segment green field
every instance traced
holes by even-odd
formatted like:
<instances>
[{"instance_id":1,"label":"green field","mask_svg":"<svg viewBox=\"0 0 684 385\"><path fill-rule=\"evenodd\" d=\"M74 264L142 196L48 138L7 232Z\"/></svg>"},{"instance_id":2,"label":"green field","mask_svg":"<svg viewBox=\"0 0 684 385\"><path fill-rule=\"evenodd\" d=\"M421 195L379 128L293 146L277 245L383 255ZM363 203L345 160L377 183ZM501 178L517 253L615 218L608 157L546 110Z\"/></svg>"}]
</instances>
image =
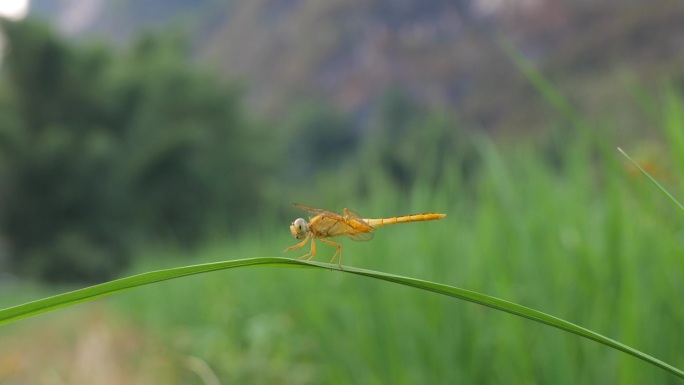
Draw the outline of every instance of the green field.
<instances>
[{"instance_id":1,"label":"green field","mask_svg":"<svg viewBox=\"0 0 684 385\"><path fill-rule=\"evenodd\" d=\"M270 268L230 270L165 282L4 327L0 338L6 341L21 335L24 347L43 343L45 329L56 328L62 336L46 340L57 344L75 340L94 323L120 341L132 340L135 347L115 373L131 383L203 384L217 377L222 383L281 384L551 383L558 384L597 383L679 383L675 376L605 346L498 311L425 292L334 271ZM345 264L443 283L483 293L531 307L601 333L680 368L684 367L682 322L684 311L679 302L684 292L684 240L681 233L682 213L643 177L632 172L612 144L587 133L567 142L555 165L538 146L517 144L501 149L484 139L477 146L483 161L476 177L464 184L453 166L443 169L455 175L435 189L417 187L407 193L397 192L378 180L369 199L351 207L369 218L432 211L447 213L445 220L381 228L370 243L343 241ZM288 223L269 223L236 240L214 242L189 256L177 251L155 250L146 252L129 273L204 262L255 257L282 256L282 250L295 243L287 231ZM657 165L666 184L676 195L676 162L683 147L671 140L662 150L672 162ZM0 378L12 380L12 371L2 372L11 343L0 349ZM327 262L333 249L319 243L319 260ZM3 305L21 303L21 299L2 297ZM65 373L64 365L52 369L55 373ZM340 202L332 210L340 210L349 204ZM668 114L665 126L675 126ZM292 208L292 216L303 215Z\"/></svg>"}]
</instances>

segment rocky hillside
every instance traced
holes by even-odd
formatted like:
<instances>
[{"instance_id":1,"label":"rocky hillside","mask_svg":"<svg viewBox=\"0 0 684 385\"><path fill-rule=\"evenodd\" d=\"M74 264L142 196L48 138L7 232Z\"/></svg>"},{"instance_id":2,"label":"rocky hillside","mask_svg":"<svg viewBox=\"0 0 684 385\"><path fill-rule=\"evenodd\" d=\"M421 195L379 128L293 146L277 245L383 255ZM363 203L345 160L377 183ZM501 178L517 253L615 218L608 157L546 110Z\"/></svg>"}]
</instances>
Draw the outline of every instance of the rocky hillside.
<instances>
[{"instance_id":1,"label":"rocky hillside","mask_svg":"<svg viewBox=\"0 0 684 385\"><path fill-rule=\"evenodd\" d=\"M478 0L449 1L337 0L237 0L225 2L215 0L131 1L74 0L66 2L34 1L35 14L48 15L63 32L76 36L103 36L116 41L125 41L141 29L171 25L182 26L191 36L196 56L228 78L241 80L247 86L250 103L264 114L275 117L284 115L295 101L303 99L325 100L350 113L363 124L381 96L391 87L400 87L419 103L450 110L469 126L494 131L515 131L542 126L559 116L542 98L501 47L500 42L507 41L549 79L582 114L590 118L606 110L618 110L628 126L642 124L629 91L636 85L657 85L660 80L681 77L684 52L684 3L664 0L565 1L561 0L510 1Z\"/></svg>"}]
</instances>

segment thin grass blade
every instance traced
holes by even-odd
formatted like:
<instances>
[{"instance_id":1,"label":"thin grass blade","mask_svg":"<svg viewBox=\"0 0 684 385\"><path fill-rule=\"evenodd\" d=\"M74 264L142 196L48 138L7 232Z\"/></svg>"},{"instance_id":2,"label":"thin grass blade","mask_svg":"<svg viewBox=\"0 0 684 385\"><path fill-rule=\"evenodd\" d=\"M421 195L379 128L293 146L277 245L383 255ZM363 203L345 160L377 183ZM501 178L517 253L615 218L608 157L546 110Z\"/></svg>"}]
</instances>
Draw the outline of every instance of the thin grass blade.
<instances>
[{"instance_id":1,"label":"thin grass blade","mask_svg":"<svg viewBox=\"0 0 684 385\"><path fill-rule=\"evenodd\" d=\"M681 209L684 210L684 206L673 196L653 177L645 170L634 160L624 151L619 147L616 149L624 156L643 174L667 197L676 205Z\"/></svg>"},{"instance_id":2,"label":"thin grass blade","mask_svg":"<svg viewBox=\"0 0 684 385\"><path fill-rule=\"evenodd\" d=\"M684 371L640 351L592 331L561 319L533 309L504 300L483 294L455 287L418 279L350 267L341 269L338 265L281 258L252 258L188 266L150 272L116 280L0 310L0 325L7 324L21 319L121 292L152 283L203 273L240 267L256 267L263 266L315 268L339 271L395 283L452 297L506 312L563 330L600 343L631 355L684 379Z\"/></svg>"}]
</instances>

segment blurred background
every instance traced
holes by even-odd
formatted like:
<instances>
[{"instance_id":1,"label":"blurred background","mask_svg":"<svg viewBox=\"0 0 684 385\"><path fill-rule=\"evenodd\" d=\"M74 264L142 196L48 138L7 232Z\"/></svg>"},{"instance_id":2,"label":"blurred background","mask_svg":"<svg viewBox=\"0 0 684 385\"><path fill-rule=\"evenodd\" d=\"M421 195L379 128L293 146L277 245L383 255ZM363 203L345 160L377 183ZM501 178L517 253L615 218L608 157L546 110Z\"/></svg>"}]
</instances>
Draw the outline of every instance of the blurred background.
<instances>
[{"instance_id":1,"label":"blurred background","mask_svg":"<svg viewBox=\"0 0 684 385\"><path fill-rule=\"evenodd\" d=\"M1 0L0 18L0 306L4 307L131 274L163 268L230 259L285 256L281 250L296 243L287 229L294 218L307 215L289 204L295 202L340 212L346 206L369 218L428 212L447 213L443 221L382 228L369 244L343 241L345 264L415 277L478 291L538 309L611 337L678 367L684 367L681 298L684 294L682 214L618 154L616 146L624 148L680 198L684 165L684 2L663 0L506 0L356 0L352 1L278 0ZM676 378L628 356L571 335L478 306L335 272L246 269L173 280L0 328L0 381L4 384L210 384L623 383L674 383ZM320 244L318 260L326 262L334 250Z\"/></svg>"}]
</instances>

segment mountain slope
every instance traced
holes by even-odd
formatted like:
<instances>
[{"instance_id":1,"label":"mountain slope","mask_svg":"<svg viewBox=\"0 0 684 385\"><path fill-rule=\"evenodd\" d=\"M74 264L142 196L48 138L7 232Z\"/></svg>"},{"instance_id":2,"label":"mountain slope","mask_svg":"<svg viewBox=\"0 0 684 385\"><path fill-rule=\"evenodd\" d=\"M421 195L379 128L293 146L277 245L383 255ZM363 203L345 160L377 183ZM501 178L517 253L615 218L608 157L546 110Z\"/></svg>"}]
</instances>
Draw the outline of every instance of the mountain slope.
<instances>
[{"instance_id":1,"label":"mountain slope","mask_svg":"<svg viewBox=\"0 0 684 385\"><path fill-rule=\"evenodd\" d=\"M513 130L542 126L555 119L555 112L547 106L496 43L498 35L510 41L567 96L583 115L591 117L613 108L626 110L626 124L640 125L638 114L624 106L632 102L626 91L626 79L632 77L644 83L653 83L669 77L681 77L682 41L684 37L684 6L680 2L635 0L602 2L549 0L502 2L479 0L453 2L444 0L423 1L359 0L241 0L229 2L180 0L137 2L119 0L101 6L99 21L81 32L100 31L115 40L129 37L142 28L176 21L190 33L196 56L227 78L240 80L247 86L250 104L268 116L282 116L292 107L292 103L303 98L325 100L350 113L362 124L389 87L401 87L418 103L453 111L468 126L490 130Z\"/></svg>"}]
</instances>

